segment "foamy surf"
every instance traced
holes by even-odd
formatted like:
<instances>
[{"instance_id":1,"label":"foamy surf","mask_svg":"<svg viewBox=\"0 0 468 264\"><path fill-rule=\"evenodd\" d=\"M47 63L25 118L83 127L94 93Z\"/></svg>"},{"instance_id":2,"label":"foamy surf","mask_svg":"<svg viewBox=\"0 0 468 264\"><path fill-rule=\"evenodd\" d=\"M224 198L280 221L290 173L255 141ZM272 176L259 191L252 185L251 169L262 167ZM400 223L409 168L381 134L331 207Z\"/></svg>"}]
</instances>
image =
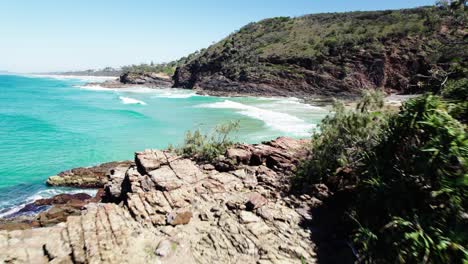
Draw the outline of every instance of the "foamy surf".
<instances>
[{"instance_id":1,"label":"foamy surf","mask_svg":"<svg viewBox=\"0 0 468 264\"><path fill-rule=\"evenodd\" d=\"M106 88L99 85L77 85L79 86L74 86L76 87L84 90L97 91L108 91L106 92L113 91L113 92L117 91L117 89L111 88Z\"/></svg>"},{"instance_id":2,"label":"foamy surf","mask_svg":"<svg viewBox=\"0 0 468 264\"><path fill-rule=\"evenodd\" d=\"M89 76L69 75L61 75L43 74L45 75L37 74L32 74L30 75L25 75L26 77L41 78L48 78L60 80L78 80L88 82L102 82L110 80L115 80L119 77L113 76Z\"/></svg>"},{"instance_id":3,"label":"foamy surf","mask_svg":"<svg viewBox=\"0 0 468 264\"><path fill-rule=\"evenodd\" d=\"M145 102L132 98L129 97L119 96L119 98L122 102L124 104L132 104L147 105Z\"/></svg>"},{"instance_id":4,"label":"foamy surf","mask_svg":"<svg viewBox=\"0 0 468 264\"><path fill-rule=\"evenodd\" d=\"M174 90L170 91L166 90L160 90L157 94L152 97L155 98L160 98L179 99L185 99L190 98L194 96L198 96L196 93L183 91L179 90Z\"/></svg>"},{"instance_id":5,"label":"foamy surf","mask_svg":"<svg viewBox=\"0 0 468 264\"><path fill-rule=\"evenodd\" d=\"M209 108L228 109L232 109L239 110L238 113L249 117L263 121L266 125L276 130L284 132L294 136L309 136L312 130L315 126L314 124L310 124L299 118L295 116L285 113L269 110L228 100L224 100L226 101L199 105L199 107Z\"/></svg>"},{"instance_id":6,"label":"foamy surf","mask_svg":"<svg viewBox=\"0 0 468 264\"><path fill-rule=\"evenodd\" d=\"M81 189L59 188L49 188L47 189L38 191L38 192L30 196L25 199L19 204L15 205L13 204L9 206L4 206L6 205L0 207L4 207L9 208L5 210L0 212L0 218L4 218L12 215L18 212L22 209L27 205L37 200L42 199L50 198L59 194L65 193L70 194L85 193L91 196L95 196L98 190L90 189Z\"/></svg>"}]
</instances>

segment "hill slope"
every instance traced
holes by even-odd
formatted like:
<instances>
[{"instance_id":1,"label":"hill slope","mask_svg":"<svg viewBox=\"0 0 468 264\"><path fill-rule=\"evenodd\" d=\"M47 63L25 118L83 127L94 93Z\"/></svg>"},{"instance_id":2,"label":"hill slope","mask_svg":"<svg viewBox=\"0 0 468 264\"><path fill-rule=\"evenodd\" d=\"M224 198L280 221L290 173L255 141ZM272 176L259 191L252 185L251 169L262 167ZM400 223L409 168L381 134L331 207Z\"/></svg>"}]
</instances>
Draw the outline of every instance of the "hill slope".
<instances>
[{"instance_id":1,"label":"hill slope","mask_svg":"<svg viewBox=\"0 0 468 264\"><path fill-rule=\"evenodd\" d=\"M461 15L437 6L404 10L324 14L310 15L294 18L283 17L268 19L248 25L219 42L200 52L177 68L173 78L176 87L199 89L216 94L242 93L268 95L342 95L355 94L365 88L382 88L404 93L418 92L424 88L418 85L432 75L435 68L444 69L455 58L466 63L466 41L463 41L468 31L465 23L466 11L460 11Z\"/></svg>"}]
</instances>

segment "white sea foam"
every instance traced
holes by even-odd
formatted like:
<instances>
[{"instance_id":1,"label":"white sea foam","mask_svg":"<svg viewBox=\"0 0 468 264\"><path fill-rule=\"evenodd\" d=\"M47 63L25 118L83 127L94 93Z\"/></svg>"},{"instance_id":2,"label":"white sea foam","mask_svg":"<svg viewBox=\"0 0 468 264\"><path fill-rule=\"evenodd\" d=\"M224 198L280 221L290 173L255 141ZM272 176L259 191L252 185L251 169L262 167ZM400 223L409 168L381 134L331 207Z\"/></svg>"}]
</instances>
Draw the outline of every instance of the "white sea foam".
<instances>
[{"instance_id":1,"label":"white sea foam","mask_svg":"<svg viewBox=\"0 0 468 264\"><path fill-rule=\"evenodd\" d=\"M35 74L33 75L27 75L28 77L43 78L49 78L63 80L79 80L89 82L103 82L109 80L115 80L119 77L111 76L88 76L68 75L48 75L44 74L44 75Z\"/></svg>"},{"instance_id":2,"label":"white sea foam","mask_svg":"<svg viewBox=\"0 0 468 264\"><path fill-rule=\"evenodd\" d=\"M24 208L24 206L33 202L40 199L50 198L56 195L64 193L70 194L85 193L91 196L95 196L98 190L92 189L80 189L58 188L49 188L47 189L38 191L38 192L26 198L22 203L12 207L9 209L0 213L0 218L7 217L18 212L19 211Z\"/></svg>"},{"instance_id":3,"label":"white sea foam","mask_svg":"<svg viewBox=\"0 0 468 264\"><path fill-rule=\"evenodd\" d=\"M74 86L76 87L84 90L99 91L117 91L117 89L111 88L101 87L103 86L97 85L81 85L79 86Z\"/></svg>"},{"instance_id":4,"label":"white sea foam","mask_svg":"<svg viewBox=\"0 0 468 264\"><path fill-rule=\"evenodd\" d=\"M180 99L184 99L189 98L195 96L200 96L195 93L180 89L172 88L168 89L158 88L138 87L134 87L110 88L104 87L98 84L91 85L78 85L74 87L86 90L96 91L100 91L130 93L148 94L152 94L151 98L163 98Z\"/></svg>"},{"instance_id":5,"label":"white sea foam","mask_svg":"<svg viewBox=\"0 0 468 264\"><path fill-rule=\"evenodd\" d=\"M199 105L199 107L211 108L228 109L233 109L238 110L237 112L243 115L263 121L266 125L276 130L280 131L296 136L308 136L312 130L315 126L314 124L310 124L303 120L295 116L286 113L269 110L228 100L224 100L226 101L207 104Z\"/></svg>"},{"instance_id":6,"label":"white sea foam","mask_svg":"<svg viewBox=\"0 0 468 264\"><path fill-rule=\"evenodd\" d=\"M132 98L128 97L120 96L119 98L122 102L124 104L133 104L146 105L146 103L142 101Z\"/></svg>"},{"instance_id":7,"label":"white sea foam","mask_svg":"<svg viewBox=\"0 0 468 264\"><path fill-rule=\"evenodd\" d=\"M189 98L194 96L198 96L196 93L177 90L170 91L168 90L161 90L154 96L152 97L157 98L161 98L180 99L184 99Z\"/></svg>"}]
</instances>

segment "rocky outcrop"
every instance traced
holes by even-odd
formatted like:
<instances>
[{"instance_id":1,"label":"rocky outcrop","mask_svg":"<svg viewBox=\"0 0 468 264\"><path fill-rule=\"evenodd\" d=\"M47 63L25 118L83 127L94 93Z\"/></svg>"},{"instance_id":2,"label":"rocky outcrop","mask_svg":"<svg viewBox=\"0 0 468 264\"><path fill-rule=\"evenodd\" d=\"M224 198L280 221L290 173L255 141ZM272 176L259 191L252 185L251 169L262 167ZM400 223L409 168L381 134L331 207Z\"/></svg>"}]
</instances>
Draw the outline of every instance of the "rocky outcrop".
<instances>
[{"instance_id":1,"label":"rocky outcrop","mask_svg":"<svg viewBox=\"0 0 468 264\"><path fill-rule=\"evenodd\" d=\"M66 171L62 172L57 175L49 177L46 184L53 186L80 187L81 188L103 188L106 183L107 183L108 179L107 175L110 170L115 168L119 166L123 166L132 164L132 161L124 161L120 162L114 162L104 163L96 166L90 167L86 167L76 168Z\"/></svg>"},{"instance_id":2,"label":"rocky outcrop","mask_svg":"<svg viewBox=\"0 0 468 264\"><path fill-rule=\"evenodd\" d=\"M430 76L431 63L425 54L429 48L423 46L429 40L423 39L406 38L408 39L389 40L381 44L384 50L378 52L368 49L343 48L339 54L318 58L296 57L267 57L252 61L246 61L243 66L246 70L243 77L239 75L230 76L228 70L232 65L229 59L221 61L203 58L203 63L196 60L177 69L174 78L176 87L194 89L199 92L217 96L244 94L263 96L295 96L302 97L314 95L325 96L338 96L357 95L364 89L385 89L389 92L406 93L422 93L418 88L417 83Z\"/></svg>"},{"instance_id":3,"label":"rocky outcrop","mask_svg":"<svg viewBox=\"0 0 468 264\"><path fill-rule=\"evenodd\" d=\"M154 251L155 243L161 240L152 230L144 227L133 219L127 210L114 204L93 204L80 216L70 216L66 222L52 227L13 231L0 231L0 263L7 263L137 263L153 263L157 261Z\"/></svg>"},{"instance_id":4,"label":"rocky outcrop","mask_svg":"<svg viewBox=\"0 0 468 264\"><path fill-rule=\"evenodd\" d=\"M136 73L132 72L124 72L120 77L120 82L124 84L142 85L146 85L164 88L167 88L172 87L173 83L171 79L163 76L159 74L151 72Z\"/></svg>"},{"instance_id":5,"label":"rocky outcrop","mask_svg":"<svg viewBox=\"0 0 468 264\"><path fill-rule=\"evenodd\" d=\"M0 230L17 230L51 226L66 221L69 216L76 215L80 215L82 210L90 203L99 203L104 193L102 189L99 189L95 197L93 197L86 193L68 194L60 194L49 198L39 199L25 206L17 212L7 216L3 219L0 219Z\"/></svg>"},{"instance_id":6,"label":"rocky outcrop","mask_svg":"<svg viewBox=\"0 0 468 264\"><path fill-rule=\"evenodd\" d=\"M308 153L303 148L306 142L287 138L280 138L274 141L255 145L238 145L229 150L213 164L204 164L165 151L151 150L135 153L135 163L115 168L106 184L105 200L120 203L86 205L80 216L69 216L66 222L52 227L20 231L0 231L0 261L30 261L34 259L36 263L50 262L97 263L147 263L157 261L164 263L315 263L315 246L311 239L311 231L301 224L311 218L310 209L322 203L318 198L307 196L296 197L288 193L289 181L298 161ZM323 187L318 186L316 191L324 195Z\"/></svg>"},{"instance_id":7,"label":"rocky outcrop","mask_svg":"<svg viewBox=\"0 0 468 264\"><path fill-rule=\"evenodd\" d=\"M175 87L186 88L213 95L230 95L245 94L265 96L356 96L366 89L383 89L388 92L405 93L422 93L427 91L423 85L433 78L435 73L449 68L449 61L466 58L466 26L440 8L425 7L412 9L360 12L317 14L291 18L285 17L272 18L249 24L218 42L196 54L192 58L178 67L173 77ZM430 21L429 17L438 17L438 22Z\"/></svg>"}]
</instances>

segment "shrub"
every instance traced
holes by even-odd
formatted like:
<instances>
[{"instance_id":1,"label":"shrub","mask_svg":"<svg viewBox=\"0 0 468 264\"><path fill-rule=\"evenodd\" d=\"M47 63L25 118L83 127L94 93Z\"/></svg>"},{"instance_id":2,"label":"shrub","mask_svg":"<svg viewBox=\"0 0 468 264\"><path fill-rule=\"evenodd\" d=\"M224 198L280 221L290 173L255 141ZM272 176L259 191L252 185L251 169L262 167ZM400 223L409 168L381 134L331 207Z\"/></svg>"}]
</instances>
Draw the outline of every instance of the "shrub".
<instances>
[{"instance_id":1,"label":"shrub","mask_svg":"<svg viewBox=\"0 0 468 264\"><path fill-rule=\"evenodd\" d=\"M382 112L380 97L370 93L363 97L354 110L346 110L342 104L337 104L334 108L335 114L324 119L320 125L321 133L313 136L310 159L300 166L296 185L308 183L325 183L337 193L343 191L347 198L336 205L340 212L345 212L348 216L341 225L348 226L346 235L353 241L359 256L358 263L468 263L468 235L467 198L468 176L468 141L466 124L451 115L454 106L466 106L466 102L457 100L449 103L440 97L432 95L421 96L405 103L398 114L390 114ZM450 81L445 94L456 94L455 98L459 98L459 88L452 88ZM347 225L350 219L351 225Z\"/></svg>"},{"instance_id":2,"label":"shrub","mask_svg":"<svg viewBox=\"0 0 468 264\"><path fill-rule=\"evenodd\" d=\"M468 139L466 135L466 127L447 113L447 105L437 96L428 95L407 102L398 115L392 117L380 143L371 151L361 170L361 183L356 190L357 198L355 205L354 216L359 225L354 235L364 262L391 263L461 263L468 260L468 251L465 247L468 243L468 233L466 227L465 209L468 205L467 197L468 177Z\"/></svg>"},{"instance_id":3,"label":"shrub","mask_svg":"<svg viewBox=\"0 0 468 264\"><path fill-rule=\"evenodd\" d=\"M347 110L342 102L336 102L332 110L333 114L326 117L319 126L319 131L313 135L311 148L312 154L310 159L302 164L299 169L297 181L299 184L324 182L336 186L342 179L336 177L341 171L355 167L362 162L367 150L375 146L378 142L381 131L385 128L388 118L388 114L382 111L383 107L383 94L380 92L374 92L366 91L354 110ZM330 183L334 180L334 184Z\"/></svg>"},{"instance_id":4,"label":"shrub","mask_svg":"<svg viewBox=\"0 0 468 264\"><path fill-rule=\"evenodd\" d=\"M233 145L233 142L230 137L231 134L239 129L239 121L232 121L227 123L216 126L212 132L208 134L204 134L198 129L193 132L188 131L185 136L184 144L175 150L179 154L186 156L192 157L199 160L212 161L220 155L223 155L229 147Z\"/></svg>"},{"instance_id":5,"label":"shrub","mask_svg":"<svg viewBox=\"0 0 468 264\"><path fill-rule=\"evenodd\" d=\"M468 99L468 79L464 78L463 79L455 80L448 81L444 88L442 89L441 94L444 98L460 101L467 101Z\"/></svg>"}]
</instances>

